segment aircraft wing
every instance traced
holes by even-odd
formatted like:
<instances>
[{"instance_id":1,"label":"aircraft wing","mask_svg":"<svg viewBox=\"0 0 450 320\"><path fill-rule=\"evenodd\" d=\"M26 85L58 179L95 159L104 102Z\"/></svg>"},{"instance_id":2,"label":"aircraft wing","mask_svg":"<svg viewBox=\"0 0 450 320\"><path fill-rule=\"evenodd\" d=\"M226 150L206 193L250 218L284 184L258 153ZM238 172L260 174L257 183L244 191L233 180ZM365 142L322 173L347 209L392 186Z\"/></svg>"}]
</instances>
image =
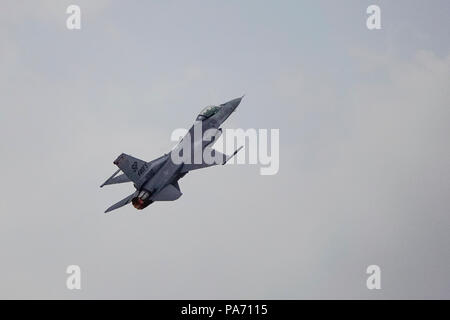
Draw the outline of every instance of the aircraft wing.
<instances>
[{"instance_id":1,"label":"aircraft wing","mask_svg":"<svg viewBox=\"0 0 450 320\"><path fill-rule=\"evenodd\" d=\"M203 161L202 163L196 164L195 163L191 164L184 164L181 173L186 173L190 171L199 169L209 167L220 164L223 165L230 159L236 155L242 148L242 146L241 146L231 155L229 156L218 151L213 149L211 153L212 158L217 159L219 159L219 162L215 161L212 163L207 163Z\"/></svg>"},{"instance_id":2,"label":"aircraft wing","mask_svg":"<svg viewBox=\"0 0 450 320\"><path fill-rule=\"evenodd\" d=\"M179 187L178 183L174 184L176 185L170 184L166 186L160 191L154 195L151 199L153 201L173 201L179 198L182 194L179 188Z\"/></svg>"}]
</instances>

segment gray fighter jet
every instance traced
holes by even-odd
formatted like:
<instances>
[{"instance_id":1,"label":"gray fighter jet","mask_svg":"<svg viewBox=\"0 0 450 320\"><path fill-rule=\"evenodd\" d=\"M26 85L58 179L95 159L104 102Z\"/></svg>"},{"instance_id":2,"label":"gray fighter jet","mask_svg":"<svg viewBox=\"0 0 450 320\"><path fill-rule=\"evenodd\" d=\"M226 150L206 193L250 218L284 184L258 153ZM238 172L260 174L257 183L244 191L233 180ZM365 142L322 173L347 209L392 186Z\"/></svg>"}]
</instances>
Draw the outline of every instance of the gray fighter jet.
<instances>
[{"instance_id":1,"label":"gray fighter jet","mask_svg":"<svg viewBox=\"0 0 450 320\"><path fill-rule=\"evenodd\" d=\"M113 162L119 169L100 186L129 182L133 182L136 191L132 194L108 208L105 212L106 213L131 203L136 209L141 210L156 201L172 201L177 199L182 195L178 181L190 171L219 164L224 164L238 152L242 147L238 148L230 157L211 148L222 132L221 125L239 105L243 97L240 97L219 105L208 106L203 109L188 132L172 151L150 162L144 161L123 153ZM208 154L210 158L205 158L202 154ZM117 176L121 170L123 174ZM205 139L206 135L210 137Z\"/></svg>"}]
</instances>

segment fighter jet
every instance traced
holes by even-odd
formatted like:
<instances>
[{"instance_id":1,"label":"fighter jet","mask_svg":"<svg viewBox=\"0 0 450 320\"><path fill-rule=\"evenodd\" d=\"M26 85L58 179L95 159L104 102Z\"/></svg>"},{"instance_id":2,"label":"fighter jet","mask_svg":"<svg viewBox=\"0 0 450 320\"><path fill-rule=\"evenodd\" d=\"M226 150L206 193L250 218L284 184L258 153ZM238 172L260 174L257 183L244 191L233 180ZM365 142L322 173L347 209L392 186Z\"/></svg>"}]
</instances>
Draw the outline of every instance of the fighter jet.
<instances>
[{"instance_id":1,"label":"fighter jet","mask_svg":"<svg viewBox=\"0 0 450 320\"><path fill-rule=\"evenodd\" d=\"M232 155L228 156L213 149L212 146L220 136L222 132L221 125L235 110L242 100L243 96L219 105L211 105L206 107L200 112L191 128L175 147L169 152L156 159L148 162L123 153L113 162L119 169L99 187L121 183L132 182L136 191L120 201L106 209L106 213L131 203L136 209L141 210L156 201L171 201L176 200L182 195L178 182L183 177L190 171L225 163L235 155L242 147L238 148ZM206 159L203 155L206 148L209 154L210 158ZM207 132L212 133L210 139L205 138Z\"/></svg>"}]
</instances>

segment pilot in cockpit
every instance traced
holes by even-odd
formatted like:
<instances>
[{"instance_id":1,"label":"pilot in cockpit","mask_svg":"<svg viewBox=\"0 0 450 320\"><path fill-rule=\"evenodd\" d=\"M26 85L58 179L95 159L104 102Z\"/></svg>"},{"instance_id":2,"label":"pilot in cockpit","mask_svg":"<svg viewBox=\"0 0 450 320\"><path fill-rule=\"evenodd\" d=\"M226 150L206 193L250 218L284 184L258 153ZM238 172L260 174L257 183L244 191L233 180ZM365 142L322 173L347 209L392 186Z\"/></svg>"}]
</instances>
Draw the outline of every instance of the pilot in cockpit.
<instances>
[{"instance_id":1,"label":"pilot in cockpit","mask_svg":"<svg viewBox=\"0 0 450 320\"><path fill-rule=\"evenodd\" d=\"M196 121L202 121L212 116L218 112L221 108L221 106L210 105L210 106L205 107L196 118Z\"/></svg>"}]
</instances>

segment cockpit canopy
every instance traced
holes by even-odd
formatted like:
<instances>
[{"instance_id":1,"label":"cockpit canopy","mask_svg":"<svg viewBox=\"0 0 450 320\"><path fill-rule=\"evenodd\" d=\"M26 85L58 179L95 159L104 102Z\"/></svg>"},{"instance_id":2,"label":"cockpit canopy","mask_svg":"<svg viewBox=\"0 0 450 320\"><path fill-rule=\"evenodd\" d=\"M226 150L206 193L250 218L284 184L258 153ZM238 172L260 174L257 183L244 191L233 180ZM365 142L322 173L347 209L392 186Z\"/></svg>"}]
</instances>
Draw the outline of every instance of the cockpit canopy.
<instances>
[{"instance_id":1,"label":"cockpit canopy","mask_svg":"<svg viewBox=\"0 0 450 320\"><path fill-rule=\"evenodd\" d=\"M222 107L218 106L212 105L204 108L197 117L196 120L198 121L202 121L212 116L217 113L220 109Z\"/></svg>"}]
</instances>

